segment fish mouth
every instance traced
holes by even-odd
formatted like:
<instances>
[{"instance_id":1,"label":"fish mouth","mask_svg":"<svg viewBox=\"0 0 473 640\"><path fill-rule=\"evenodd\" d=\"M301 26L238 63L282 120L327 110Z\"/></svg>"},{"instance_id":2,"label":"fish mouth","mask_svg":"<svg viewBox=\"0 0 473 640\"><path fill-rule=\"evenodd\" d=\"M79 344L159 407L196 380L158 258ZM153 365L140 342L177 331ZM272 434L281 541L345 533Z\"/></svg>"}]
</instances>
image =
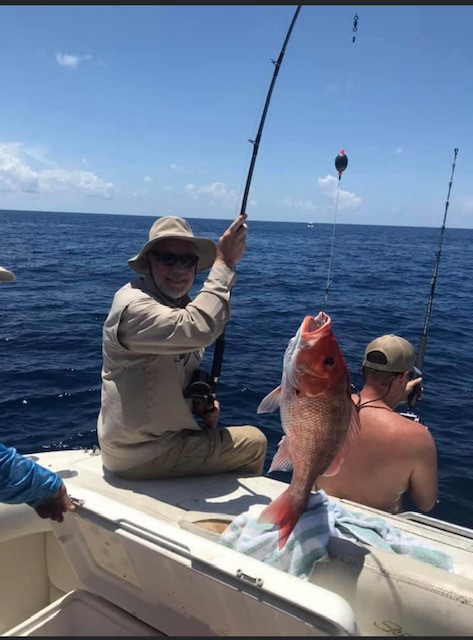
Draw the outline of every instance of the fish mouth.
<instances>
[{"instance_id":1,"label":"fish mouth","mask_svg":"<svg viewBox=\"0 0 473 640\"><path fill-rule=\"evenodd\" d=\"M311 339L318 337L322 334L330 330L332 322L330 317L325 312L321 311L315 316L306 316L302 324L302 336L304 340Z\"/></svg>"}]
</instances>

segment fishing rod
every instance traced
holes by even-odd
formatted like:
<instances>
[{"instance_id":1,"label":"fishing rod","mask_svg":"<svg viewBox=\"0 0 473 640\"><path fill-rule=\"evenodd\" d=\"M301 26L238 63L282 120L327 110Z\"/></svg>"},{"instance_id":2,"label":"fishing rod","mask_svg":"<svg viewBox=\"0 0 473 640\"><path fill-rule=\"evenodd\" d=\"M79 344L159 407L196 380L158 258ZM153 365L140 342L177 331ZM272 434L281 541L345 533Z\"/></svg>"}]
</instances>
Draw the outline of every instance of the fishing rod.
<instances>
[{"instance_id":1,"label":"fishing rod","mask_svg":"<svg viewBox=\"0 0 473 640\"><path fill-rule=\"evenodd\" d=\"M438 276L441 252L449 204L450 195L456 163L456 159L458 152L458 148L455 148L451 175L449 183L442 226L440 231L439 240L436 252L436 258L432 277L430 285L430 291L427 306L423 329L415 362L413 376L422 375L427 342L428 331L431 317L435 288ZM408 397L408 405L410 412L415 408L417 399L420 392L420 385L417 385ZM412 414L407 417L414 417L416 414Z\"/></svg>"},{"instance_id":2,"label":"fishing rod","mask_svg":"<svg viewBox=\"0 0 473 640\"><path fill-rule=\"evenodd\" d=\"M210 375L203 371L199 370L196 373L196 379L194 379L184 392L185 397L191 397L195 399L203 399L210 408L210 411L213 408L216 395L216 390L221 371L223 356L225 345L225 333L226 327L217 339L215 345L212 367ZM273 90L285 53L292 31L302 6L298 5L292 19L279 55L277 60L271 59L271 63L274 64L274 71L262 113L257 133L255 139L248 141L253 145L253 149L240 209L240 215L246 212L246 207L256 160L264 126Z\"/></svg>"},{"instance_id":3,"label":"fishing rod","mask_svg":"<svg viewBox=\"0 0 473 640\"><path fill-rule=\"evenodd\" d=\"M253 145L253 151L247 176L244 192L240 209L240 215L246 212L246 206L250 188L254 168L263 130L266 117L275 83L284 57L287 45L302 5L298 5L290 25L277 61L270 59L275 66L273 75L266 99L257 133L255 140L249 140Z\"/></svg>"}]
</instances>

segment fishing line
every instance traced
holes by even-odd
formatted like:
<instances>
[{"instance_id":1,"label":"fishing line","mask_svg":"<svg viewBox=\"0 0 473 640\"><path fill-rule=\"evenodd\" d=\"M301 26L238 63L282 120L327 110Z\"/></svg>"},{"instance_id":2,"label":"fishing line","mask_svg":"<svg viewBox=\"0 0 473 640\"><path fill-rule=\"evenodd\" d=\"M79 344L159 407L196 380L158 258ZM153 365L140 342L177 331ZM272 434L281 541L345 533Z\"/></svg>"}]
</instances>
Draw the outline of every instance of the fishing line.
<instances>
[{"instance_id":1,"label":"fishing line","mask_svg":"<svg viewBox=\"0 0 473 640\"><path fill-rule=\"evenodd\" d=\"M348 159L343 148L335 159L335 167L339 173L334 218L332 230L332 234L331 247L329 257L329 262L325 292L324 303L324 308L326 311L326 307L331 280L331 273L334 251L334 244L336 225L340 191L340 182L343 171L345 170L348 164Z\"/></svg>"},{"instance_id":2,"label":"fishing line","mask_svg":"<svg viewBox=\"0 0 473 640\"><path fill-rule=\"evenodd\" d=\"M423 329L416 358L415 365L420 375L422 375L427 342L428 331L431 317L436 283L438 275L442 246L444 235L450 196L456 163L456 159L459 149L455 147L451 174L445 207L443 221L439 237L433 273L430 285L430 289ZM417 385L408 398L408 405L411 412L415 407L420 390L420 385ZM415 414L402 414L409 418L419 419Z\"/></svg>"},{"instance_id":3,"label":"fishing line","mask_svg":"<svg viewBox=\"0 0 473 640\"><path fill-rule=\"evenodd\" d=\"M337 191L335 208L333 225L332 232L331 245L329 257L329 263L328 267L327 280L325 290L325 294L323 307L326 312L326 308L328 297L329 289L331 282L331 270L333 258L334 250L334 244L336 225L337 216L339 199L340 189L340 178L338 184Z\"/></svg>"},{"instance_id":4,"label":"fishing line","mask_svg":"<svg viewBox=\"0 0 473 640\"><path fill-rule=\"evenodd\" d=\"M331 276L332 266L334 254L334 245L337 217L339 205L340 189L340 183L342 172L347 168L348 159L343 148L335 160L335 166L338 172L338 178L337 189L331 240L327 278L323 306L324 310L326 311L327 304L330 287L332 281ZM348 109L351 89L351 82L353 63L353 56L349 54L349 62L348 79L346 87L347 97L345 104L345 109ZM359 17L356 12L353 19L352 36L352 46L355 44Z\"/></svg>"}]
</instances>

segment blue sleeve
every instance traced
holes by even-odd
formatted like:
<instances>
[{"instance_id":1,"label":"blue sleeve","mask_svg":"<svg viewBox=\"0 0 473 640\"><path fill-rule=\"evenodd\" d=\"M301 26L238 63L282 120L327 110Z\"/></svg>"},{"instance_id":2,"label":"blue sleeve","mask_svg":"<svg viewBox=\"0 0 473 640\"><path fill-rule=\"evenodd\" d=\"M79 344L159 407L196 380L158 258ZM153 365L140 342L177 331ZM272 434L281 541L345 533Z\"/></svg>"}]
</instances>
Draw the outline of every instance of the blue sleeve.
<instances>
[{"instance_id":1,"label":"blue sleeve","mask_svg":"<svg viewBox=\"0 0 473 640\"><path fill-rule=\"evenodd\" d=\"M50 498L56 493L61 485L62 481L58 475L21 455L13 448L8 448L0 443L0 502L16 504L25 503L34 508L41 504L45 499Z\"/></svg>"}]
</instances>

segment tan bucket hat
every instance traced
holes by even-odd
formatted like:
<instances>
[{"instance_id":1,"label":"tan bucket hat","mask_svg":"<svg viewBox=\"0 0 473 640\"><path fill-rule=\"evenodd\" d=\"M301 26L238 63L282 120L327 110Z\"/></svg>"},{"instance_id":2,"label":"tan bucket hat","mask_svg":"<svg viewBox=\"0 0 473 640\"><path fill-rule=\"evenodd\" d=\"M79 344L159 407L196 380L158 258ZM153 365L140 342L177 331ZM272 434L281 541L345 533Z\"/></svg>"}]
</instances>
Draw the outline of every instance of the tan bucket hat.
<instances>
[{"instance_id":1,"label":"tan bucket hat","mask_svg":"<svg viewBox=\"0 0 473 640\"><path fill-rule=\"evenodd\" d=\"M139 253L128 261L129 266L138 273L145 274L149 273L149 268L147 256L148 252L161 240L168 239L177 239L190 241L196 248L199 255L199 259L196 269L199 272L212 266L216 256L216 244L210 239L195 237L191 228L188 222L182 218L173 216L163 216L155 221L150 229L148 242L146 242Z\"/></svg>"},{"instance_id":2,"label":"tan bucket hat","mask_svg":"<svg viewBox=\"0 0 473 640\"><path fill-rule=\"evenodd\" d=\"M414 349L411 343L403 338L392 334L388 334L377 338L371 342L366 348L362 366L380 371L394 372L398 373L411 370L415 362L415 354Z\"/></svg>"},{"instance_id":3,"label":"tan bucket hat","mask_svg":"<svg viewBox=\"0 0 473 640\"><path fill-rule=\"evenodd\" d=\"M16 278L15 274L13 272L6 269L2 267L0 267L0 282L13 282Z\"/></svg>"}]
</instances>

